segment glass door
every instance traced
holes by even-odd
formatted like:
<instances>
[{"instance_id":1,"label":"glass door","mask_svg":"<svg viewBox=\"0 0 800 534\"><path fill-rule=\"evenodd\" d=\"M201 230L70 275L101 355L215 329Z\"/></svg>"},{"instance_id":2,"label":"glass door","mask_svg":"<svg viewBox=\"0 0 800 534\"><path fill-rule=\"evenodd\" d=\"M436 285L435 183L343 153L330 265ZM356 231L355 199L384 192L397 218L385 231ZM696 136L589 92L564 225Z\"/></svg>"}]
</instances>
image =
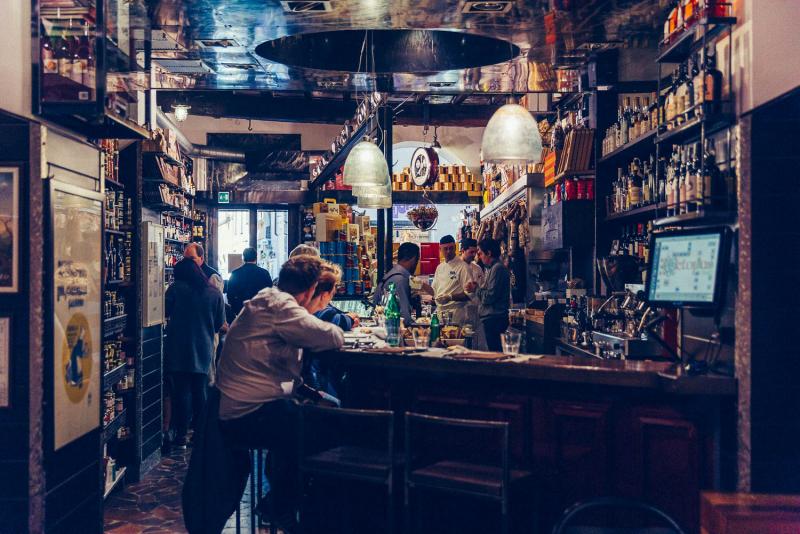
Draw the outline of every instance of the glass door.
<instances>
[{"instance_id":1,"label":"glass door","mask_svg":"<svg viewBox=\"0 0 800 534\"><path fill-rule=\"evenodd\" d=\"M217 231L218 241L217 268L224 280L228 280L231 272L243 263L242 256L244 249L250 246L250 210L219 210L218 214Z\"/></svg>"},{"instance_id":2,"label":"glass door","mask_svg":"<svg viewBox=\"0 0 800 534\"><path fill-rule=\"evenodd\" d=\"M268 270L273 279L277 278L280 268L288 258L288 210L257 210L257 264L261 267Z\"/></svg>"}]
</instances>

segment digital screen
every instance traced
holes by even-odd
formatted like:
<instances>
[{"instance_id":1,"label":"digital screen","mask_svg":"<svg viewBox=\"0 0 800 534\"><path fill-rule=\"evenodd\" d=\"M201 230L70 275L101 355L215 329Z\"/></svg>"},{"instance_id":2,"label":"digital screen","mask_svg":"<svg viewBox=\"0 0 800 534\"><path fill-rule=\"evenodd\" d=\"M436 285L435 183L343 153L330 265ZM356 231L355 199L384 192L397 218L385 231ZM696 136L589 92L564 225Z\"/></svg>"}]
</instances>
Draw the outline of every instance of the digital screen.
<instances>
[{"instance_id":1,"label":"digital screen","mask_svg":"<svg viewBox=\"0 0 800 534\"><path fill-rule=\"evenodd\" d=\"M714 300L720 254L722 243L721 233L662 236L655 237L648 297L650 301L660 302L713 304Z\"/></svg>"}]
</instances>

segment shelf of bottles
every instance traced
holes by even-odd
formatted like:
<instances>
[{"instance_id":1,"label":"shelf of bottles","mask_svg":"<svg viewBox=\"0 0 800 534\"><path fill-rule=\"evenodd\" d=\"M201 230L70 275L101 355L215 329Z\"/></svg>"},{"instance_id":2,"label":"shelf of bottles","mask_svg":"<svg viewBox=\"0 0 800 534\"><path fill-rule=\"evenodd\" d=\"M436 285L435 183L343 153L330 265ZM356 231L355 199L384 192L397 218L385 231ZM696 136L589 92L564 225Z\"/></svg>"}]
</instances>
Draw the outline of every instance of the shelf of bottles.
<instances>
[{"instance_id":1,"label":"shelf of bottles","mask_svg":"<svg viewBox=\"0 0 800 534\"><path fill-rule=\"evenodd\" d=\"M145 40L149 40L149 23L144 6L136 2L106 2L99 0L38 0L33 12L38 14L37 36L39 44L38 65L35 90L37 95L38 112L58 122L63 118L65 125L84 131L94 138L143 138L149 136L145 127L138 122L145 92L149 89L149 77L145 74L146 52Z\"/></svg>"},{"instance_id":2,"label":"shelf of bottles","mask_svg":"<svg viewBox=\"0 0 800 534\"><path fill-rule=\"evenodd\" d=\"M101 157L101 173L103 177L105 197L104 216L104 257L103 261L104 289L102 314L104 327L101 364L102 370L103 413L102 418L104 443L108 443L104 456L105 463L115 466L111 476L117 476L119 469L124 470L122 463L134 456L122 449L132 432L123 415L127 404L133 404L134 400L127 397L134 389L136 375L135 352L130 345L130 338L125 337L128 329L130 308L135 302L135 293L133 289L133 199L128 193L120 173L118 140L105 139L99 142Z\"/></svg>"},{"instance_id":3,"label":"shelf of bottles","mask_svg":"<svg viewBox=\"0 0 800 534\"><path fill-rule=\"evenodd\" d=\"M650 94L623 96L623 105L618 107L617 119L606 131L602 143L602 157L599 161L605 161L619 155L640 144L648 143L652 146L652 137L657 130L659 121L659 111L658 100L655 93Z\"/></svg>"},{"instance_id":4,"label":"shelf of bottles","mask_svg":"<svg viewBox=\"0 0 800 534\"><path fill-rule=\"evenodd\" d=\"M718 153L723 153L729 162L731 149L729 135L726 148L719 146L714 134L734 125L732 83L732 73L728 67L727 80L718 67L716 42L727 29L727 38L736 19L730 17L730 3L713 0L676 0L665 25L662 53L659 57L659 93L658 132L655 140L657 161L656 174L657 183L665 187L665 213L667 217L683 217L675 221L701 220L706 216L716 216L729 210L732 192L733 171L727 164L724 170L717 165ZM667 63L677 65L667 79L662 74L663 65ZM729 45L726 65L731 65L731 53ZM722 91L725 86L730 89L727 95Z\"/></svg>"}]
</instances>

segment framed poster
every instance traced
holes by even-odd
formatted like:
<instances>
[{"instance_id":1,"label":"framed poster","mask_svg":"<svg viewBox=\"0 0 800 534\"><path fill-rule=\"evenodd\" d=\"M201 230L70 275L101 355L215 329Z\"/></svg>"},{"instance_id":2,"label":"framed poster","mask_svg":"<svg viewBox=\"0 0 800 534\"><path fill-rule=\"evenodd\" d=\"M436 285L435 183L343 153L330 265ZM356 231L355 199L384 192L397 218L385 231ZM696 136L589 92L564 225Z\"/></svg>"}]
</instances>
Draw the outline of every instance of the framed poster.
<instances>
[{"instance_id":1,"label":"framed poster","mask_svg":"<svg viewBox=\"0 0 800 534\"><path fill-rule=\"evenodd\" d=\"M165 270L164 255L164 227L148 221L142 223L142 257L144 277L142 292L144 317L142 326L147 327L163 323L164 319Z\"/></svg>"},{"instance_id":2,"label":"framed poster","mask_svg":"<svg viewBox=\"0 0 800 534\"><path fill-rule=\"evenodd\" d=\"M101 316L102 246L102 198L100 194L51 180L50 201L53 287L52 298L53 327L52 334L54 445L55 451L100 426L100 384L101 378L100 353L102 342Z\"/></svg>"},{"instance_id":3,"label":"framed poster","mask_svg":"<svg viewBox=\"0 0 800 534\"><path fill-rule=\"evenodd\" d=\"M18 291L19 265L19 167L0 166L0 293L12 293Z\"/></svg>"},{"instance_id":4,"label":"framed poster","mask_svg":"<svg viewBox=\"0 0 800 534\"><path fill-rule=\"evenodd\" d=\"M11 319L8 317L0 317L0 408L6 408L10 407L10 384L11 376L10 363L11 341Z\"/></svg>"}]
</instances>

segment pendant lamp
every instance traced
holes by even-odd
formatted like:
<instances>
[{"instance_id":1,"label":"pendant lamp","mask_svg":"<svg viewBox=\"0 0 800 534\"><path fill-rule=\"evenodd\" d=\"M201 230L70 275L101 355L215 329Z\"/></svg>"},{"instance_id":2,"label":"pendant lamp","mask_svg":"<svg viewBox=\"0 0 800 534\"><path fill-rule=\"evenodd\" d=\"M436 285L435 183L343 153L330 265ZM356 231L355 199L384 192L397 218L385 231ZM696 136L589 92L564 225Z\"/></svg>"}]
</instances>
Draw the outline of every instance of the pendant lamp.
<instances>
[{"instance_id":1,"label":"pendant lamp","mask_svg":"<svg viewBox=\"0 0 800 534\"><path fill-rule=\"evenodd\" d=\"M391 184L389 183L378 185L355 185L352 189L352 194L355 196L382 196L391 195Z\"/></svg>"},{"instance_id":2,"label":"pendant lamp","mask_svg":"<svg viewBox=\"0 0 800 534\"><path fill-rule=\"evenodd\" d=\"M528 162L539 161L542 151L542 141L536 120L532 117L528 110L518 104L510 102L498 109L490 119L484 131L482 139L482 154L485 162L499 164L524 164Z\"/></svg>"},{"instance_id":3,"label":"pendant lamp","mask_svg":"<svg viewBox=\"0 0 800 534\"><path fill-rule=\"evenodd\" d=\"M392 202L390 194L385 196L363 197L358 197L356 203L359 208L388 209L392 207Z\"/></svg>"},{"instance_id":4,"label":"pendant lamp","mask_svg":"<svg viewBox=\"0 0 800 534\"><path fill-rule=\"evenodd\" d=\"M360 185L382 185L388 183L390 179L388 166L384 155L377 145L367 140L358 143L350 152L345 162L343 174L344 184L353 186Z\"/></svg>"}]
</instances>

